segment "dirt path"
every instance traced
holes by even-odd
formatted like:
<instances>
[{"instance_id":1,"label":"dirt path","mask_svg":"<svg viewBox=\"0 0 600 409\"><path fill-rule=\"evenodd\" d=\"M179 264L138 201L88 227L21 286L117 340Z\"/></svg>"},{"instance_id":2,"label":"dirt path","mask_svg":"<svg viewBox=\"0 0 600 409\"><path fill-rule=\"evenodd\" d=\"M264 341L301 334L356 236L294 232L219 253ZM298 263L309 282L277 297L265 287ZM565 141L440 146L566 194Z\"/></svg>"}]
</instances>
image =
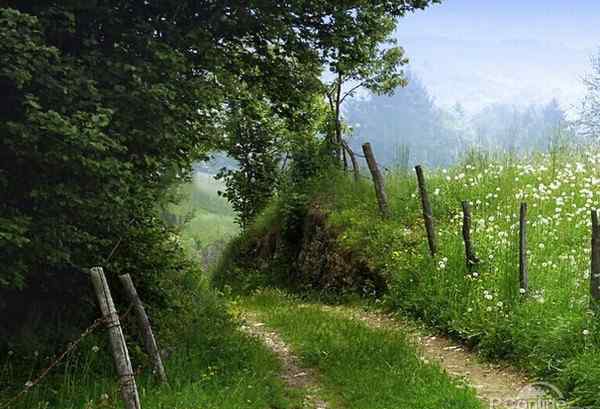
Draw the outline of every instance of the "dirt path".
<instances>
[{"instance_id":1,"label":"dirt path","mask_svg":"<svg viewBox=\"0 0 600 409\"><path fill-rule=\"evenodd\" d=\"M523 401L551 402L545 398L547 392L554 392L542 383L535 382L513 368L482 362L476 353L467 350L462 346L444 336L428 335L414 323L393 315L387 315L383 313L366 311L356 308L341 306L334 307L328 306L323 306L324 310L362 321L371 327L395 329L405 331L416 346L425 362L431 361L438 362L451 376L463 378L470 385L475 388L480 399L491 408L504 408L521 407Z\"/></svg>"},{"instance_id":2,"label":"dirt path","mask_svg":"<svg viewBox=\"0 0 600 409\"><path fill-rule=\"evenodd\" d=\"M329 405L319 397L319 390L317 377L314 371L310 369L301 367L299 363L299 359L293 354L277 333L270 330L254 315L250 313L245 313L243 317L246 324L242 326L242 330L249 334L258 338L270 349L278 356L282 364L282 371L281 376L287 387L294 389L300 389L306 392L303 407L307 409L329 409Z\"/></svg>"}]
</instances>

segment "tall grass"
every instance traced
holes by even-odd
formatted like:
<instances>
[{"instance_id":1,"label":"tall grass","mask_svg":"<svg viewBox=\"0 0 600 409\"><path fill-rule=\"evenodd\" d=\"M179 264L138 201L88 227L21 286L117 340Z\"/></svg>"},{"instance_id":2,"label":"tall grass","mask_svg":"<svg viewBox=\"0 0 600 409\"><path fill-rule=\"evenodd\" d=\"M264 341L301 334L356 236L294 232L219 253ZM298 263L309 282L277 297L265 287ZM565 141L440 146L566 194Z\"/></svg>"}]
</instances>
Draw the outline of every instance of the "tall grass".
<instances>
[{"instance_id":1,"label":"tall grass","mask_svg":"<svg viewBox=\"0 0 600 409\"><path fill-rule=\"evenodd\" d=\"M494 158L473 152L454 168L427 171L427 182L437 224L440 252L434 261L428 256L415 177L392 173L387 175L386 186L394 217L384 222L378 215L373 191L368 179L356 185L343 175L323 188L322 199L330 210L330 223L344 228L340 241L385 274L390 286L386 299L388 305L405 310L479 347L488 357L511 359L536 374L554 379L567 392L573 392L583 403L600 405L596 365L600 364L600 318L590 306L589 288L590 230L590 210L600 208L600 151L593 148L580 152L557 151L520 158L513 156ZM518 276L518 208L523 201L529 204L529 248L530 292L527 296L520 294ZM480 264L471 272L466 266L461 231L462 216L460 204L462 200L471 201L473 208L473 239Z\"/></svg>"},{"instance_id":2,"label":"tall grass","mask_svg":"<svg viewBox=\"0 0 600 409\"><path fill-rule=\"evenodd\" d=\"M220 298L206 286L206 278L186 277L176 288L177 301L167 310L153 312L160 346L166 353L164 360L170 385L159 386L151 372L151 365L141 349L141 343L131 322L125 321L124 326L137 380L143 409L189 409L204 408L211 409L272 408L283 409L300 407L301 396L286 390L279 376L280 364L276 357L260 342L241 333L237 322L226 311L226 306ZM123 408L119 394L118 379L114 369L105 331L99 330L79 345L75 353L71 354L38 385L33 386L21 398L10 405L10 409L92 409ZM13 351L0 361L0 407L19 392L54 359L42 353Z\"/></svg>"}]
</instances>

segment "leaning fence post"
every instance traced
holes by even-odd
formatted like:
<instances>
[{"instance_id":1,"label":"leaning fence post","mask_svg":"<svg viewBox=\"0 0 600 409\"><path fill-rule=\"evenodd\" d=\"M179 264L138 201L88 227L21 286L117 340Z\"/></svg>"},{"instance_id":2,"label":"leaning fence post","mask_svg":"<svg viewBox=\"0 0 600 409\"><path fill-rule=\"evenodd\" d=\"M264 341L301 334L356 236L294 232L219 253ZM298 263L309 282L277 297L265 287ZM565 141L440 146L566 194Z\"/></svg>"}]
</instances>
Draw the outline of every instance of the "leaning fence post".
<instances>
[{"instance_id":1,"label":"leaning fence post","mask_svg":"<svg viewBox=\"0 0 600 409\"><path fill-rule=\"evenodd\" d=\"M119 277L127 295L134 308L139 326L141 330L146 351L150 356L153 362L154 370L163 384L167 384L167 378L155 337L154 336L147 314L131 278L129 274L124 274Z\"/></svg>"},{"instance_id":2,"label":"leaning fence post","mask_svg":"<svg viewBox=\"0 0 600 409\"><path fill-rule=\"evenodd\" d=\"M471 238L471 209L470 205L468 201L462 201L463 221L462 232L465 248L466 264L469 269L472 269L479 261L475 254Z\"/></svg>"},{"instance_id":3,"label":"leaning fence post","mask_svg":"<svg viewBox=\"0 0 600 409\"><path fill-rule=\"evenodd\" d=\"M368 143L363 144L362 147L369 169L371 173L374 184L375 191L381 213L384 218L389 218L391 215L384 187L384 183L382 175L379 169L372 150L370 143L366 142Z\"/></svg>"},{"instance_id":4,"label":"leaning fence post","mask_svg":"<svg viewBox=\"0 0 600 409\"><path fill-rule=\"evenodd\" d=\"M519 237L519 279L520 291L525 295L528 291L529 283L528 270L527 247L527 214L528 208L527 203L521 203L520 208Z\"/></svg>"},{"instance_id":5,"label":"leaning fence post","mask_svg":"<svg viewBox=\"0 0 600 409\"><path fill-rule=\"evenodd\" d=\"M103 317L106 321L113 357L119 378L122 397L124 401L126 409L141 409L137 387L128 351L118 315L102 267L94 267L90 269L91 278Z\"/></svg>"},{"instance_id":6,"label":"leaning fence post","mask_svg":"<svg viewBox=\"0 0 600 409\"><path fill-rule=\"evenodd\" d=\"M424 220L431 256L434 257L437 251L437 247L435 230L432 210L427 193L423 171L421 166L418 164L415 168L416 172L422 207Z\"/></svg>"},{"instance_id":7,"label":"leaning fence post","mask_svg":"<svg viewBox=\"0 0 600 409\"><path fill-rule=\"evenodd\" d=\"M592 228L591 251L591 272L590 276L591 282L591 297L594 302L600 300L600 227L598 214L598 210L592 210L591 214L592 220Z\"/></svg>"}]
</instances>

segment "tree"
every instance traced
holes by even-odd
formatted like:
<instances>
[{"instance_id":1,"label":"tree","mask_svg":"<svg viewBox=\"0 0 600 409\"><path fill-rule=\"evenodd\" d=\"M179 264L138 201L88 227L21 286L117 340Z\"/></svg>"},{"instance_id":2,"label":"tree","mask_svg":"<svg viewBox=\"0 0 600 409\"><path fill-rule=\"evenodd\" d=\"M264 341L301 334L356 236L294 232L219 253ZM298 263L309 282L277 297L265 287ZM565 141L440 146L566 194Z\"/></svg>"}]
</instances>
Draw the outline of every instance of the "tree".
<instances>
[{"instance_id":1,"label":"tree","mask_svg":"<svg viewBox=\"0 0 600 409\"><path fill-rule=\"evenodd\" d=\"M347 98L353 96L359 89L364 88L376 95L391 94L397 87L407 84L401 69L408 61L403 49L397 45L397 40L392 37L397 18L417 9L422 9L432 3L439 1L401 1L394 8L392 4L381 4L377 2L367 3L353 9L340 7L332 10L329 23L330 27L320 39L324 47L324 62L328 67L333 78L326 86L326 95L330 106L331 125L328 138L337 158L344 162L344 167L347 167L346 152L350 155L356 176L358 171L353 152L343 138L343 125L341 119L342 105ZM353 28L360 27L360 31Z\"/></svg>"},{"instance_id":2,"label":"tree","mask_svg":"<svg viewBox=\"0 0 600 409\"><path fill-rule=\"evenodd\" d=\"M251 99L241 100L229 107L227 131L222 146L237 163L236 169L223 168L216 177L225 179L226 190L220 193L229 200L237 214L238 222L242 228L246 228L255 218L268 202L276 188L278 175L277 170L279 159L278 147L286 136L285 122L278 118L264 101Z\"/></svg>"},{"instance_id":3,"label":"tree","mask_svg":"<svg viewBox=\"0 0 600 409\"><path fill-rule=\"evenodd\" d=\"M457 146L456 136L451 130L449 121L436 105L425 86L416 74L408 71L405 76L407 86L398 90L392 95L373 95L365 99L351 100L345 113L355 137L350 145L356 150L361 144L370 140L375 143L373 147L379 161L384 164L398 164L397 160L401 160L400 167L406 167L410 161L438 165L447 164L455 158L447 146ZM405 158L408 152L411 158Z\"/></svg>"},{"instance_id":4,"label":"tree","mask_svg":"<svg viewBox=\"0 0 600 409\"><path fill-rule=\"evenodd\" d=\"M587 90L587 93L582 103L579 123L580 129L583 135L589 138L598 139L600 134L600 50L597 55L591 58L591 73L584 78L584 84Z\"/></svg>"},{"instance_id":5,"label":"tree","mask_svg":"<svg viewBox=\"0 0 600 409\"><path fill-rule=\"evenodd\" d=\"M160 278L174 274L184 261L175 254L166 225L160 220L160 204L169 198L167 186L188 178L192 163L232 135L231 118L254 111L234 110L239 99L258 100L262 110L284 121L291 134L302 134L311 101L324 90L320 77L323 64L331 59L331 46L367 36L379 19L398 16L430 1L404 0L369 2L354 0L345 2L289 0L246 1L147 1L129 0L105 2L74 0L66 2L5 1L0 11L0 242L0 335L16 334L25 316L37 316L40 322L56 323L76 313L87 319L67 321L85 323L93 310L84 269L99 263L113 276L131 272L145 301L160 302ZM355 12L359 19L348 18L331 31L336 15L352 16ZM239 131L236 137L252 137Z\"/></svg>"}]
</instances>

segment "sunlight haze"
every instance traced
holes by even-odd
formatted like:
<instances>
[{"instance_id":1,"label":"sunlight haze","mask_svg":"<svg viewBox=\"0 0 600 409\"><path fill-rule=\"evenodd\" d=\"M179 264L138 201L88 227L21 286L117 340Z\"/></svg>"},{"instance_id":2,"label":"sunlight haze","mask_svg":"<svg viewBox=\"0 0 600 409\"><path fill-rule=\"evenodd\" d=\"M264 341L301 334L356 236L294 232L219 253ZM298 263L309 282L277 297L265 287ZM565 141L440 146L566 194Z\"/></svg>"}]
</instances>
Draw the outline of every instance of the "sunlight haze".
<instances>
[{"instance_id":1,"label":"sunlight haze","mask_svg":"<svg viewBox=\"0 0 600 409\"><path fill-rule=\"evenodd\" d=\"M422 79L439 104L447 107L459 101L469 111L477 110L485 105L496 102L517 104L544 103L554 97L560 101L563 109L571 111L584 93L581 79L590 68L590 57L600 45L600 28L597 17L600 11L600 2L589 0L561 1L502 1L448 0L401 20L396 31L396 36L408 55L411 67Z\"/></svg>"}]
</instances>

